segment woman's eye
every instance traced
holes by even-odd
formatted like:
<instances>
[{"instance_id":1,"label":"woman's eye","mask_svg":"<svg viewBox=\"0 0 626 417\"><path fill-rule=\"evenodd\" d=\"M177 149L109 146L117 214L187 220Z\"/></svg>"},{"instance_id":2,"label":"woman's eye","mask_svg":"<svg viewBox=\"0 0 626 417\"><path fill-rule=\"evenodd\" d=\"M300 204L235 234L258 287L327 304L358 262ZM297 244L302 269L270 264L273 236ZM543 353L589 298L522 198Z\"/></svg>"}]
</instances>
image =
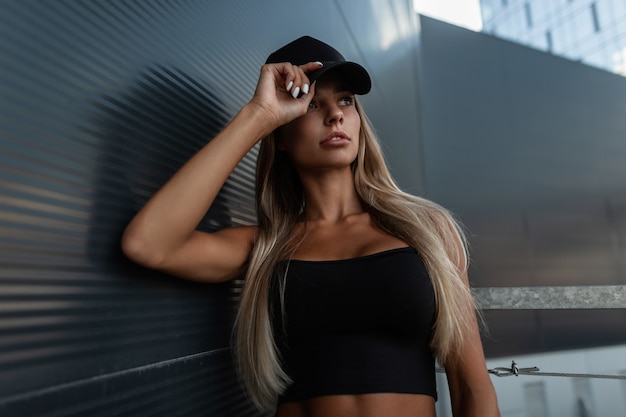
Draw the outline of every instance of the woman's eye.
<instances>
[{"instance_id":1,"label":"woman's eye","mask_svg":"<svg viewBox=\"0 0 626 417\"><path fill-rule=\"evenodd\" d=\"M354 102L354 97L352 96L346 96L348 97L343 97L340 101L341 104L344 105L348 105L348 106L353 104Z\"/></svg>"},{"instance_id":2,"label":"woman's eye","mask_svg":"<svg viewBox=\"0 0 626 417\"><path fill-rule=\"evenodd\" d=\"M314 102L310 102L308 106L308 109L315 109L317 106L318 105Z\"/></svg>"}]
</instances>

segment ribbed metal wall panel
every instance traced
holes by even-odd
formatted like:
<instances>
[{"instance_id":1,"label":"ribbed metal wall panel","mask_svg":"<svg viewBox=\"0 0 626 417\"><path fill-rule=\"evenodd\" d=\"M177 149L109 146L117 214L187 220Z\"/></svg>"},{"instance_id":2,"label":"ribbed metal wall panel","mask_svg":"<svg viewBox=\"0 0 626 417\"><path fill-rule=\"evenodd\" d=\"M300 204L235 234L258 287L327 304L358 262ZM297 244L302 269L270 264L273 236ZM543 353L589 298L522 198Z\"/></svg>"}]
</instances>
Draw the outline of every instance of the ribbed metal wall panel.
<instances>
[{"instance_id":1,"label":"ribbed metal wall panel","mask_svg":"<svg viewBox=\"0 0 626 417\"><path fill-rule=\"evenodd\" d=\"M171 174L223 126L249 94L263 57L239 45L229 45L227 38L213 43L206 35L218 29L214 18L211 32L200 23L201 16L211 16L209 2L3 2L0 13L1 24L0 229L0 416L118 416L257 415L243 397L228 348L237 288L232 285L210 286L184 282L134 265L123 258L119 248L120 234L131 217ZM253 186L255 154L253 150L236 169L201 227L209 231L226 225L254 223ZM230 19L246 19L241 10L231 9ZM220 60L225 53L237 56Z\"/></svg>"},{"instance_id":2,"label":"ribbed metal wall panel","mask_svg":"<svg viewBox=\"0 0 626 417\"><path fill-rule=\"evenodd\" d=\"M420 180L415 161L417 127L414 118L404 117L416 113L413 43L416 26L408 0L321 0L317 2L168 0L153 1L32 1L4 0L0 4L0 416L242 416L258 414L245 399L234 372L230 348L230 332L239 289L237 284L208 285L186 282L136 266L121 256L118 238L131 217L173 172L212 137L252 95L261 64L269 52L294 37L310 34L333 44L349 58L365 63L374 79L374 90L364 101L380 132L391 138L383 145L407 162L393 164L400 182L417 190ZM256 153L254 149L234 172L200 227L206 230L254 223L253 182ZM398 101L407 103L398 111L390 110ZM394 77L378 76L393 68Z\"/></svg>"}]
</instances>

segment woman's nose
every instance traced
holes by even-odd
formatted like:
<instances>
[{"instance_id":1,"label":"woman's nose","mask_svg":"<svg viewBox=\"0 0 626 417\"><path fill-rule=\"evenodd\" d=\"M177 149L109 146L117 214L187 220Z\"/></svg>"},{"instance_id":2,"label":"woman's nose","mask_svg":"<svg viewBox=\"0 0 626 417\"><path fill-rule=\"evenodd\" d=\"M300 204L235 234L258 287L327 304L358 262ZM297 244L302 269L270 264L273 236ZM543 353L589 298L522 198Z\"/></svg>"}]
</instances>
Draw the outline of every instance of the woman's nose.
<instances>
[{"instance_id":1,"label":"woman's nose","mask_svg":"<svg viewBox=\"0 0 626 417\"><path fill-rule=\"evenodd\" d=\"M326 123L329 125L343 122L343 116L344 118L343 112L341 108L337 106L333 106L328 109L328 112L326 118Z\"/></svg>"}]
</instances>

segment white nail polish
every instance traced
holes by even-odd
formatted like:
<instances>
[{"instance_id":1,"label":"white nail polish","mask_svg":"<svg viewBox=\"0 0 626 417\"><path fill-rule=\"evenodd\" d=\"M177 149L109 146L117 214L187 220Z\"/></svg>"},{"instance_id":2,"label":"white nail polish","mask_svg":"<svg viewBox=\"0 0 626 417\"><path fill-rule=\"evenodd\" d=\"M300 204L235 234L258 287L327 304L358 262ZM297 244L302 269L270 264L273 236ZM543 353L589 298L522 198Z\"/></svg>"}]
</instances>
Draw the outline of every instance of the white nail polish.
<instances>
[{"instance_id":1,"label":"white nail polish","mask_svg":"<svg viewBox=\"0 0 626 417\"><path fill-rule=\"evenodd\" d=\"M323 63L319 61L315 61L315 63L321 66L323 66Z\"/></svg>"},{"instance_id":2,"label":"white nail polish","mask_svg":"<svg viewBox=\"0 0 626 417\"><path fill-rule=\"evenodd\" d=\"M293 81L290 81L288 85L287 86L287 91L290 91L293 85Z\"/></svg>"},{"instance_id":3,"label":"white nail polish","mask_svg":"<svg viewBox=\"0 0 626 417\"><path fill-rule=\"evenodd\" d=\"M297 98L300 92L300 88L298 87L296 87L292 93L292 96L295 98Z\"/></svg>"},{"instance_id":4,"label":"white nail polish","mask_svg":"<svg viewBox=\"0 0 626 417\"><path fill-rule=\"evenodd\" d=\"M309 90L309 86L308 84L304 84L302 88L302 91L304 95L308 94Z\"/></svg>"}]
</instances>

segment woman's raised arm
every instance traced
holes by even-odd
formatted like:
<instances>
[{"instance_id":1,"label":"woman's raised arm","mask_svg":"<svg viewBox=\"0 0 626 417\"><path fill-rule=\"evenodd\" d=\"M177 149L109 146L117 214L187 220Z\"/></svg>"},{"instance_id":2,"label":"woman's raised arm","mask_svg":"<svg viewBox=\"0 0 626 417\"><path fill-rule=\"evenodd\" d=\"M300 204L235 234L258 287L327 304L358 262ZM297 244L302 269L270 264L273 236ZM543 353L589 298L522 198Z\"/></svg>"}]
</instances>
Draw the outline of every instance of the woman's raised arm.
<instances>
[{"instance_id":1,"label":"woman's raised arm","mask_svg":"<svg viewBox=\"0 0 626 417\"><path fill-rule=\"evenodd\" d=\"M197 153L153 196L128 225L122 237L122 249L130 259L147 267L161 270L185 278L202 281L217 282L231 279L240 274L254 242L256 227L227 228L213 233L200 232L195 229L210 207L227 178L239 162L257 142L278 127L304 114L313 94L306 94L298 98L298 92L309 89L306 73L319 68L319 63L310 63L299 67L283 63L263 66L255 94L250 102L244 106L223 130Z\"/></svg>"}]
</instances>

